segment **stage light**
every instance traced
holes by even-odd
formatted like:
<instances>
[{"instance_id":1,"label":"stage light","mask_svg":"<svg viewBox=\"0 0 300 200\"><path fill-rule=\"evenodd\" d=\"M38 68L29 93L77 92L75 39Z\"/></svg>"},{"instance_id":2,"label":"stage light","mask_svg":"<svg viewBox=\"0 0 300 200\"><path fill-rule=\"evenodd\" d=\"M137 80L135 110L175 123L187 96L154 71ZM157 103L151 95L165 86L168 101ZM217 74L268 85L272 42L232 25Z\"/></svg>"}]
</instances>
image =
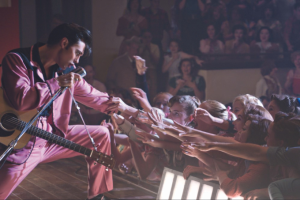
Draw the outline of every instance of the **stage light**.
<instances>
[{"instance_id":1,"label":"stage light","mask_svg":"<svg viewBox=\"0 0 300 200\"><path fill-rule=\"evenodd\" d=\"M201 183L194 180L191 180L189 186L188 192L187 194L187 198L185 199L191 199L189 200L197 199L197 197Z\"/></svg>"},{"instance_id":2,"label":"stage light","mask_svg":"<svg viewBox=\"0 0 300 200\"><path fill-rule=\"evenodd\" d=\"M172 187L172 185L175 174L169 171L166 171L166 172L163 179L162 178L161 183L163 183L162 188L160 192L161 192L159 198L160 199L169 199L170 194Z\"/></svg>"},{"instance_id":3,"label":"stage light","mask_svg":"<svg viewBox=\"0 0 300 200\"><path fill-rule=\"evenodd\" d=\"M176 200L182 197L183 192L186 180L185 180L183 176L179 175L176 176L176 181L172 196L172 200Z\"/></svg>"},{"instance_id":4,"label":"stage light","mask_svg":"<svg viewBox=\"0 0 300 200\"><path fill-rule=\"evenodd\" d=\"M168 168L164 168L164 170L161 181L157 197L158 200L174 200L185 199L183 200L189 199L194 200L198 199L213 200L239 200L244 198L238 197L229 199L224 192L220 189L219 185L212 182L207 182L199 178L191 176L186 180L184 180L182 172L176 171Z\"/></svg>"},{"instance_id":5,"label":"stage light","mask_svg":"<svg viewBox=\"0 0 300 200\"><path fill-rule=\"evenodd\" d=\"M240 196L236 197L230 199L232 200L243 200L244 198Z\"/></svg>"},{"instance_id":6,"label":"stage light","mask_svg":"<svg viewBox=\"0 0 300 200\"><path fill-rule=\"evenodd\" d=\"M228 199L227 195L225 194L223 190L220 189L217 191L216 200L221 200Z\"/></svg>"},{"instance_id":7,"label":"stage light","mask_svg":"<svg viewBox=\"0 0 300 200\"><path fill-rule=\"evenodd\" d=\"M213 187L205 184L203 184L203 185L200 196L199 200L204 199L212 199Z\"/></svg>"}]
</instances>

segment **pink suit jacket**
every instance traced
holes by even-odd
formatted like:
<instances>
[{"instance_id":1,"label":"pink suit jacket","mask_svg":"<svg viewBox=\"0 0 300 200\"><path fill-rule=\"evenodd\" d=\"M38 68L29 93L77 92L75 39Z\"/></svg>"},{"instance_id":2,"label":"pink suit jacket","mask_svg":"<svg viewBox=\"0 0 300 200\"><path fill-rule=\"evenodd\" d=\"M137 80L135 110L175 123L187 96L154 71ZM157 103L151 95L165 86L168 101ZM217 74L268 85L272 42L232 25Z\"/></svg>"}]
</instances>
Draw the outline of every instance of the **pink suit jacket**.
<instances>
[{"instance_id":1,"label":"pink suit jacket","mask_svg":"<svg viewBox=\"0 0 300 200\"><path fill-rule=\"evenodd\" d=\"M44 82L39 82L35 83L33 71L26 67L22 59L18 54L10 52L4 58L2 64L3 71L2 78L4 97L8 104L17 110L22 111L38 109L43 105L48 102L51 97L60 87L57 80L54 78L47 80ZM85 105L100 111L104 113L108 105L104 103L107 102L109 98L108 93L103 93L95 89L84 80L76 82L71 90L76 100L77 101ZM52 119L54 127L54 133L64 136L67 131L71 112L72 102L72 98L68 90L61 95L53 102L52 111ZM14 150L7 160L10 162L18 164L25 162L29 152L30 152L34 145L35 137L32 137L29 143L22 149ZM40 78L44 80L41 69L37 63L32 60L32 53L33 47L32 45L30 55L30 62L32 66L37 68L37 73ZM0 145L0 155L5 150L2 144L2 148Z\"/></svg>"}]
</instances>

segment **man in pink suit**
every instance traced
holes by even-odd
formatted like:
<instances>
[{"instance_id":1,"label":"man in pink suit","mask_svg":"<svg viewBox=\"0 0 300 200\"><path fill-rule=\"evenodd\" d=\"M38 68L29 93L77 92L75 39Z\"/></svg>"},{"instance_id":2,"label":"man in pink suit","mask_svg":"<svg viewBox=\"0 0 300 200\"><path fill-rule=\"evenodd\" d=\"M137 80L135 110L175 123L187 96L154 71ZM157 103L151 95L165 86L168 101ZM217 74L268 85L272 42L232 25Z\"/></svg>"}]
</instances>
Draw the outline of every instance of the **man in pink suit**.
<instances>
[{"instance_id":1,"label":"man in pink suit","mask_svg":"<svg viewBox=\"0 0 300 200\"><path fill-rule=\"evenodd\" d=\"M3 73L2 76L2 85L4 92L4 97L8 104L16 110L23 111L41 108L60 87L70 87L75 98L78 102L102 112L107 112L109 96L95 89L77 74L69 73L60 76L56 75L59 70L66 72L77 63L79 62L80 57L91 52L91 36L88 30L78 25L65 23L56 27L50 34L48 39L47 44L36 44L29 48L16 49L7 53L2 62ZM0 199L6 199L24 178L40 163L52 162L59 159L73 157L81 154L52 143L38 137L32 136L30 142L22 149L13 151L0 171ZM81 125L68 126L70 116L71 112L72 98L68 90L56 99L50 108L45 111L37 122L37 127L61 136L85 147L93 149L92 144L83 126ZM106 171L104 166L99 164L95 165L92 159L86 158L88 169L88 199L91 199L113 188L112 175L112 170ZM111 154L111 146L108 128L101 126L87 126L88 129L96 144L99 151L109 155ZM4 151L5 147L0 144L0 154Z\"/></svg>"}]
</instances>

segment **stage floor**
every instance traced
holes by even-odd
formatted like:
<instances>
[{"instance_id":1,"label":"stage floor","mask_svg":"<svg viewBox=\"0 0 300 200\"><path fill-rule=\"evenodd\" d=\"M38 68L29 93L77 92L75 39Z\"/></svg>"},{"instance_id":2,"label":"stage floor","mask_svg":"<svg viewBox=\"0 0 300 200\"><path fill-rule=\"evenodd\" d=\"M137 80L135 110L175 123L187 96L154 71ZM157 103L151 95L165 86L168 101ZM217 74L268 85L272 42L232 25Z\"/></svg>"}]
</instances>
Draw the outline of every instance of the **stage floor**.
<instances>
[{"instance_id":1,"label":"stage floor","mask_svg":"<svg viewBox=\"0 0 300 200\"><path fill-rule=\"evenodd\" d=\"M51 163L43 164L38 165L29 175L14 191L7 200L16 199L20 200L31 199L69 199L86 199L87 195L87 173L86 164L83 157L75 157L75 158L59 160ZM144 190L127 181L121 180L115 173L114 178L114 190L104 194L108 197L114 199L155 199L156 195L152 192Z\"/></svg>"}]
</instances>

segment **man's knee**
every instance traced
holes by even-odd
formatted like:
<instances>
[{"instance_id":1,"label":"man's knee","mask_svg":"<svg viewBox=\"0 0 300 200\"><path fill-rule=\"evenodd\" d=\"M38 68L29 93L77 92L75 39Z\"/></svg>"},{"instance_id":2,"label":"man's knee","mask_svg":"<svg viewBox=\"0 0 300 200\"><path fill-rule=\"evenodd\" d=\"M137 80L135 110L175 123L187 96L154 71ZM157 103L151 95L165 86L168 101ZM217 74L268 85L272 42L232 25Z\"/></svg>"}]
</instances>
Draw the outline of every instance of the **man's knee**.
<instances>
[{"instance_id":1,"label":"man's knee","mask_svg":"<svg viewBox=\"0 0 300 200\"><path fill-rule=\"evenodd\" d=\"M107 127L102 126L98 126L98 129L96 131L96 135L98 135L100 140L102 140L98 142L103 142L105 141L110 142L110 133Z\"/></svg>"}]
</instances>

